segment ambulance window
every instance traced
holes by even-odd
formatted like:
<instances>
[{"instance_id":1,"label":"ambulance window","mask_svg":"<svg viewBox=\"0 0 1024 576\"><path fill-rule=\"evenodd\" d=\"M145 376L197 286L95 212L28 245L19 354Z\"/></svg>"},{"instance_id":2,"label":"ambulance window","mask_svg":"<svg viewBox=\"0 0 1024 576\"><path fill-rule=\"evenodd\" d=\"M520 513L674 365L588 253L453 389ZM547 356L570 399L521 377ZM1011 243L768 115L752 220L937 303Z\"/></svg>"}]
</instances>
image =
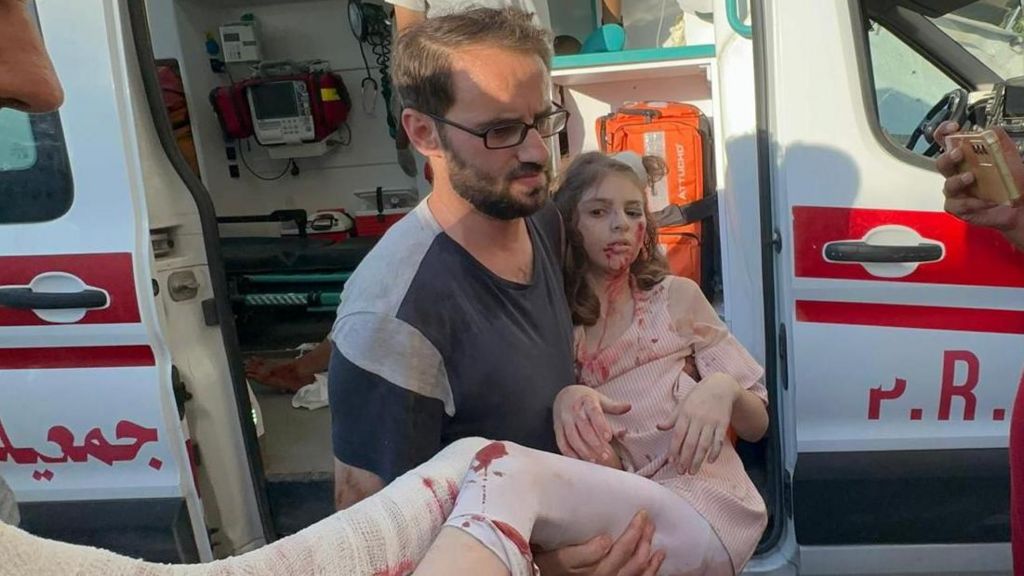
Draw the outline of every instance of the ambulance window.
<instances>
[{"instance_id":1,"label":"ambulance window","mask_svg":"<svg viewBox=\"0 0 1024 576\"><path fill-rule=\"evenodd\" d=\"M914 129L943 95L958 87L955 82L896 36L877 23L872 22L868 31L868 46L870 54L872 79L876 98L879 124L888 138L900 147L904 147ZM922 153L929 145L921 137L914 152Z\"/></svg>"},{"instance_id":2,"label":"ambulance window","mask_svg":"<svg viewBox=\"0 0 1024 576\"><path fill-rule=\"evenodd\" d=\"M56 219L68 211L73 200L73 187L64 139L59 116L56 112L44 114L28 114L10 109L0 109L0 224L41 222Z\"/></svg>"}]
</instances>

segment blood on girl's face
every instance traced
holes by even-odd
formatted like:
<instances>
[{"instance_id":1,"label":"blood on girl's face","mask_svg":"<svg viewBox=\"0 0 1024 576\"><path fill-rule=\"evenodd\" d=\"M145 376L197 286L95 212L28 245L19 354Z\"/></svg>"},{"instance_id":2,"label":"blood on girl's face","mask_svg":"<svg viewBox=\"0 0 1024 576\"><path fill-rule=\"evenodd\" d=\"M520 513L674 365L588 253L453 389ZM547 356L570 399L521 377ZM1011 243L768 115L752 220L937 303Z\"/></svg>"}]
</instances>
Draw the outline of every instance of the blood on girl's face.
<instances>
[{"instance_id":1,"label":"blood on girl's face","mask_svg":"<svg viewBox=\"0 0 1024 576\"><path fill-rule=\"evenodd\" d=\"M628 178L617 174L610 174L596 186L584 193L578 205L578 230L582 236L584 247L592 270L616 278L626 273L639 254L646 231L643 191Z\"/></svg>"}]
</instances>

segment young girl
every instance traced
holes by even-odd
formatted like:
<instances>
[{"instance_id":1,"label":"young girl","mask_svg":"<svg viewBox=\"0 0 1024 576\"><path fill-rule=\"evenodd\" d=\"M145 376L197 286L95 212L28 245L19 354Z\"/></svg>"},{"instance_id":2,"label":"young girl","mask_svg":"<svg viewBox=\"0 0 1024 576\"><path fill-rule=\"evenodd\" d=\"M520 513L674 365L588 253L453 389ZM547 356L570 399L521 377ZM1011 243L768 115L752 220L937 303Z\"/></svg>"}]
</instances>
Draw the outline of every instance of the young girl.
<instances>
[{"instance_id":1,"label":"young girl","mask_svg":"<svg viewBox=\"0 0 1024 576\"><path fill-rule=\"evenodd\" d=\"M738 572L751 556L768 520L764 503L746 473L728 435L730 427L743 440L758 441L767 429L767 393L761 381L763 370L731 334L693 281L667 275L665 262L656 245L656 231L646 207L645 187L665 171L659 159L627 153L619 160L595 153L581 155L569 168L555 199L567 227L569 245L565 273L566 290L574 320L578 385L565 389L556 401L556 434L563 453L642 475L673 491L683 502L704 517L731 561L730 569ZM695 379L686 369L687 360L694 360L703 379ZM605 423L600 404L611 411Z\"/></svg>"},{"instance_id":2,"label":"young girl","mask_svg":"<svg viewBox=\"0 0 1024 576\"><path fill-rule=\"evenodd\" d=\"M574 319L578 384L566 388L555 401L555 430L560 448L570 459L496 441L477 453L446 526L467 532L497 555L513 574L529 574L529 542L549 549L582 542L600 533L621 534L635 509L646 510L655 526L653 548L660 551L643 574L732 576L750 559L767 523L766 508L728 437L730 429L743 440L758 441L768 428L767 393L760 381L764 371L725 327L694 281L668 275L656 242L656 231L646 204L645 188L664 171L664 162L629 154L614 159L595 152L582 155L571 164L555 197L567 230L565 288ZM698 380L688 369L691 360L703 377Z\"/></svg>"}]
</instances>

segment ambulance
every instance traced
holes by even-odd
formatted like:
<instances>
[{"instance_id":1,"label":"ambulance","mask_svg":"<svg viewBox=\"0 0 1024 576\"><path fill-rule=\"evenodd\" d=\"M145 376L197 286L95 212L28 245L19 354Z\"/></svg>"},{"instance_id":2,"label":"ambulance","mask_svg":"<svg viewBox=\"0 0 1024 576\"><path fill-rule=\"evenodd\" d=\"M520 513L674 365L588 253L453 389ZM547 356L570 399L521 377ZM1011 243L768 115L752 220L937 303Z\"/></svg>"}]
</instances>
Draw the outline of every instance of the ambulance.
<instances>
[{"instance_id":1,"label":"ambulance","mask_svg":"<svg viewBox=\"0 0 1024 576\"><path fill-rule=\"evenodd\" d=\"M64 106L53 114L0 113L0 471L19 501L23 528L40 535L163 562L199 562L249 551L325 517L333 511L329 413L315 387L295 398L246 380L245 359L285 360L326 335L345 279L378 234L430 191L422 161L396 144L392 122L398 114L387 78L392 30L385 7L369 0L30 0L66 95ZM737 448L769 508L769 524L747 574L1008 574L1011 570L1007 436L1013 397L1024 376L1024 258L996 233L970 227L944 213L932 133L941 120L1006 128L1024 149L1024 4L1019 0L720 0L702 2L624 1L625 49L557 56L552 69L552 96L573 114L566 135L551 142L556 172L574 153L599 148L596 120L632 102L681 102L698 107L709 120L718 207L714 303L734 333L766 367L772 425L765 440ZM590 0L549 0L548 17L555 33L580 39L599 25L600 12ZM225 88L268 76L280 79L216 98ZM338 86L316 84L326 73L344 81Z\"/></svg>"}]
</instances>

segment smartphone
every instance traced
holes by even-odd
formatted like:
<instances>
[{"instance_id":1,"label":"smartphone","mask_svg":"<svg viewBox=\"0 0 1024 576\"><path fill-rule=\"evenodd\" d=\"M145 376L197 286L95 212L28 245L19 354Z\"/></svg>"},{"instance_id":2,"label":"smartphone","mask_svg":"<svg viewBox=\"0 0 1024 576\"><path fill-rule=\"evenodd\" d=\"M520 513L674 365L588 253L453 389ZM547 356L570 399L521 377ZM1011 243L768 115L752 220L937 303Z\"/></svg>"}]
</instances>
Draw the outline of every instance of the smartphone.
<instances>
[{"instance_id":1,"label":"smartphone","mask_svg":"<svg viewBox=\"0 0 1024 576\"><path fill-rule=\"evenodd\" d=\"M1021 197L1021 192L1017 187L1012 174L1009 162L1017 159L1017 150L1005 150L997 133L991 129L982 132L953 134L947 137L945 149L949 151L959 146L965 156L959 167L960 174L969 171L975 175L975 182L969 192L972 196L999 204L1011 204Z\"/></svg>"}]
</instances>

